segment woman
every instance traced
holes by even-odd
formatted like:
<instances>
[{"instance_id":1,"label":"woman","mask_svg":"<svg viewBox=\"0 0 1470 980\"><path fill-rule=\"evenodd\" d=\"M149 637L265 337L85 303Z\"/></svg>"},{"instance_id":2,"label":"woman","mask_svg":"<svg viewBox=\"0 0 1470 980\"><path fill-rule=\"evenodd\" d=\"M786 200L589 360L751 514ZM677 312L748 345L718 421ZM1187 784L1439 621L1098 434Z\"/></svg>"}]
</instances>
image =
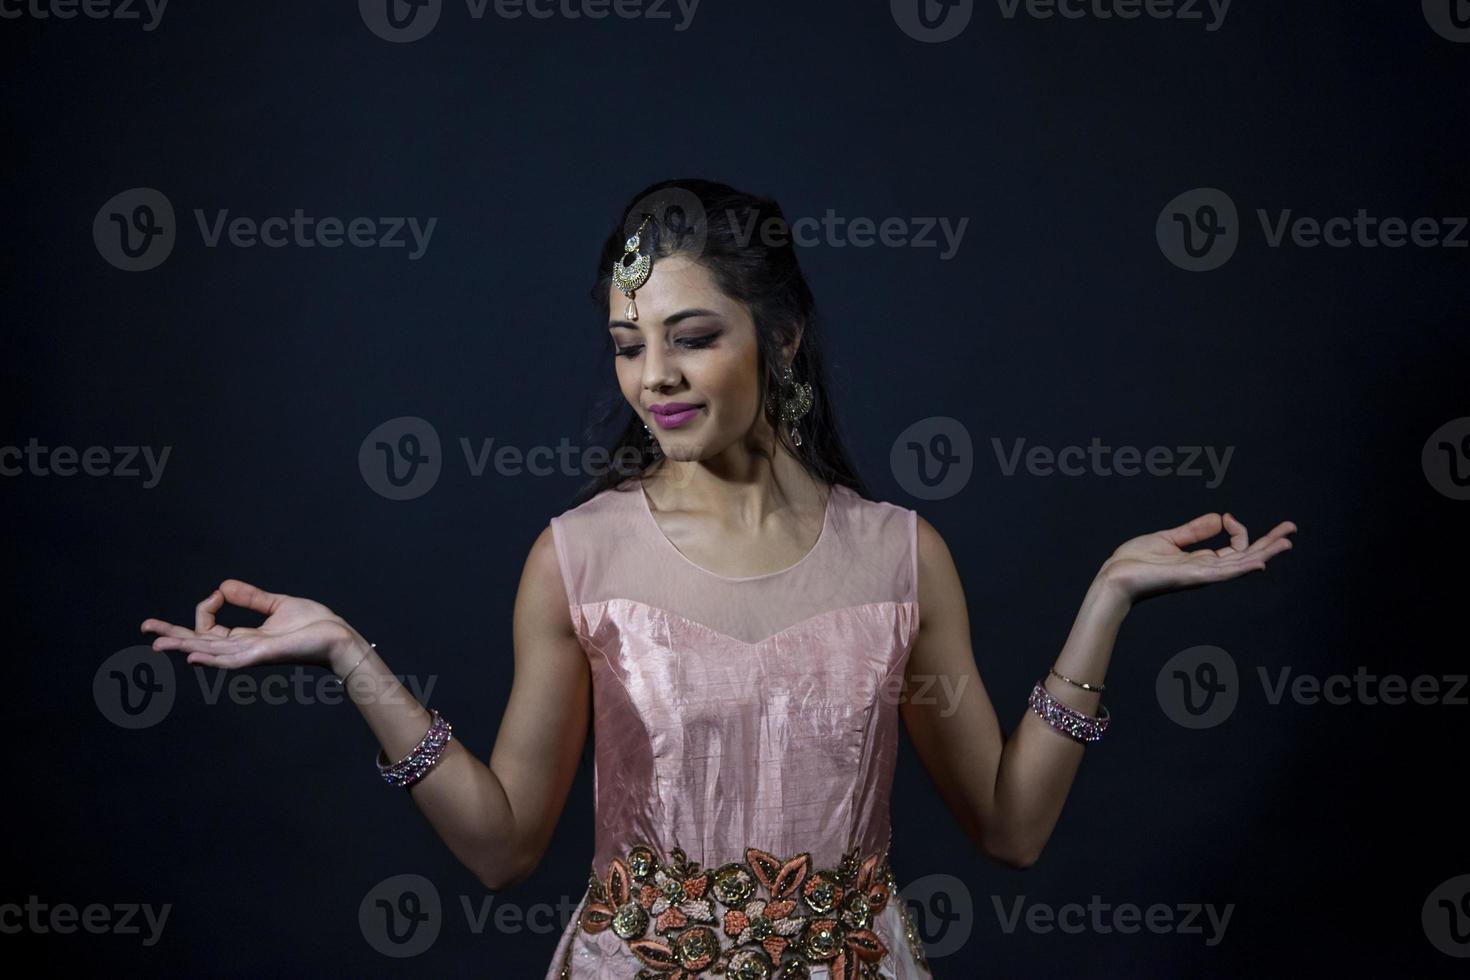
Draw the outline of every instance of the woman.
<instances>
[{"instance_id":1,"label":"woman","mask_svg":"<svg viewBox=\"0 0 1470 980\"><path fill-rule=\"evenodd\" d=\"M228 580L197 606L195 629L147 619L156 650L186 650L188 662L229 669L264 663L320 663L340 677L384 748L378 765L388 783L405 787L453 852L491 889L521 881L539 864L566 798L591 721L596 732L596 838L588 891L562 936L548 977L922 977L928 970L888 866L888 803L900 720L954 815L982 853L1015 868L1033 864L1054 828L1086 744L1101 737L1108 721L1099 699L1115 636L1126 611L1143 597L1243 576L1290 546L1288 521L1254 542L1233 516L1213 514L1123 543L1099 568L1065 644L1010 738L1004 738L973 661L963 587L942 537L911 509L869 499L837 436L812 298L775 202L702 180L659 183L638 195L602 251L593 297L606 318L621 398L633 409L613 456L634 465L595 481L539 535L527 558L514 609L515 680L488 767L452 739L447 723L409 698L363 635L321 604ZM268 615L261 627L224 629L213 620L225 601ZM1229 545L1189 550L1224 530Z\"/></svg>"}]
</instances>

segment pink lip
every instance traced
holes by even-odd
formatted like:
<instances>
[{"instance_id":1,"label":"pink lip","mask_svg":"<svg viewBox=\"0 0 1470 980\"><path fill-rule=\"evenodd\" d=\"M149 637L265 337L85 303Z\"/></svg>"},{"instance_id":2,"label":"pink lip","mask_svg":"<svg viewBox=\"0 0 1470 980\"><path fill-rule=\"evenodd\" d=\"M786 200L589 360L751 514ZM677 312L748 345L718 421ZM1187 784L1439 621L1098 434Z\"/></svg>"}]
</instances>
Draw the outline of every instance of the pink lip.
<instances>
[{"instance_id":1,"label":"pink lip","mask_svg":"<svg viewBox=\"0 0 1470 980\"><path fill-rule=\"evenodd\" d=\"M694 418L702 406L685 403L662 403L649 408L657 425L663 428L674 428L682 425Z\"/></svg>"}]
</instances>

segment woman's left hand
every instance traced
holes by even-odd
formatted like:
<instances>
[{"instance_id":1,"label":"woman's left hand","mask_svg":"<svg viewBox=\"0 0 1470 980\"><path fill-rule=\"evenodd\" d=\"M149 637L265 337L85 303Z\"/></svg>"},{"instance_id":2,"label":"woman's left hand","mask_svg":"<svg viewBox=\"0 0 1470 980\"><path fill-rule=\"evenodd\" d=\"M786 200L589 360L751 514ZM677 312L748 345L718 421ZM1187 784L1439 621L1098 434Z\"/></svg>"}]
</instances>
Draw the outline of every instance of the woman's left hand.
<instances>
[{"instance_id":1,"label":"woman's left hand","mask_svg":"<svg viewBox=\"0 0 1470 980\"><path fill-rule=\"evenodd\" d=\"M1284 520L1263 537L1251 544L1246 527L1227 512L1204 514L1178 527L1136 537L1122 544L1105 563L1098 576L1131 604L1158 594L1195 588L1264 569L1269 558L1293 547L1287 536L1297 530L1294 523ZM1230 534L1230 545L1219 548L1184 549L1223 532Z\"/></svg>"}]
</instances>

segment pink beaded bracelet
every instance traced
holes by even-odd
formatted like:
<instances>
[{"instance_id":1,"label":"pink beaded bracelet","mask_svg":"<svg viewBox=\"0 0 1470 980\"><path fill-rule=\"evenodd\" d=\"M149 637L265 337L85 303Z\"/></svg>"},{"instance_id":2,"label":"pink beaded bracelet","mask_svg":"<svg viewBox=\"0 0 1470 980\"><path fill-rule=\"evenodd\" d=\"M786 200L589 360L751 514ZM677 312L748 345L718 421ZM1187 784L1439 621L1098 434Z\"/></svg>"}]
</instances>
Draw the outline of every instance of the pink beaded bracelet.
<instances>
[{"instance_id":1,"label":"pink beaded bracelet","mask_svg":"<svg viewBox=\"0 0 1470 980\"><path fill-rule=\"evenodd\" d=\"M452 738L452 725L433 709L430 726L420 743L404 758L390 765L385 754L381 749L378 755L377 767L386 782L395 787L408 788L424 776L438 763L444 748Z\"/></svg>"},{"instance_id":2,"label":"pink beaded bracelet","mask_svg":"<svg viewBox=\"0 0 1470 980\"><path fill-rule=\"evenodd\" d=\"M1105 706L1100 706L1100 716L1093 716L1080 712L1051 695L1044 687L1042 681L1038 681L1030 695L1029 706L1053 728L1079 742L1090 743L1099 741L1110 722L1110 713Z\"/></svg>"}]
</instances>

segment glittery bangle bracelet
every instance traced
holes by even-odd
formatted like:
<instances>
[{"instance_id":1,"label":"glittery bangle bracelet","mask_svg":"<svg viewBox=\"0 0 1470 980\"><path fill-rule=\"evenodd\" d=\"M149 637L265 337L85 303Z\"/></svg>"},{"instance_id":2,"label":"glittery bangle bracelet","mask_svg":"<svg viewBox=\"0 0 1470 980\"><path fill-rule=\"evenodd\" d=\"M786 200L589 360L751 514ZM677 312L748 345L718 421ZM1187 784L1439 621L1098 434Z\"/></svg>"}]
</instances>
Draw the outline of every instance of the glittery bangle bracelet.
<instances>
[{"instance_id":1,"label":"glittery bangle bracelet","mask_svg":"<svg viewBox=\"0 0 1470 980\"><path fill-rule=\"evenodd\" d=\"M452 738L452 726L434 709L428 730L418 745L401 760L390 765L384 752L380 750L377 762L378 770L386 782L395 787L408 788L424 776L438 763L444 748Z\"/></svg>"},{"instance_id":2,"label":"glittery bangle bracelet","mask_svg":"<svg viewBox=\"0 0 1470 980\"><path fill-rule=\"evenodd\" d=\"M1077 741L1087 743L1098 742L1110 722L1110 714L1106 706L1100 706L1100 716L1093 716L1080 712L1051 695L1040 680L1032 690L1028 705L1053 728Z\"/></svg>"}]
</instances>

